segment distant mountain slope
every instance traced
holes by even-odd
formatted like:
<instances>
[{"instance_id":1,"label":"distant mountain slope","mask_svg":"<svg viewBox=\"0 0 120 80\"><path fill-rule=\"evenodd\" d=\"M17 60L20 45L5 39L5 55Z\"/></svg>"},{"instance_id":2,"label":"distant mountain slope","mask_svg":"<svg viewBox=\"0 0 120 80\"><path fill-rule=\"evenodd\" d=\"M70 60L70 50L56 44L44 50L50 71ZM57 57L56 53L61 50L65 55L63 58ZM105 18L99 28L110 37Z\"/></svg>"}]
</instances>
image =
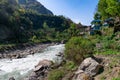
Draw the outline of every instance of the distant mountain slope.
<instances>
[{"instance_id":1,"label":"distant mountain slope","mask_svg":"<svg viewBox=\"0 0 120 80\"><path fill-rule=\"evenodd\" d=\"M51 13L53 12L49 12L45 7L35 0L4 0L0 0L0 16L1 14L0 21L0 44L17 43L35 42L46 42L59 41L66 40L68 39L70 34L69 35L68 30L73 22L69 19L62 16L56 16ZM41 10L41 14L35 12L37 11L34 10ZM48 14L46 15L40 15L42 14ZM22 9L20 6L20 5L23 7ZM20 4L19 6L18 3ZM43 9L40 9L41 8Z\"/></svg>"},{"instance_id":2,"label":"distant mountain slope","mask_svg":"<svg viewBox=\"0 0 120 80\"><path fill-rule=\"evenodd\" d=\"M42 5L41 3L36 0L17 0L18 4L19 4L27 10L32 10L37 12L41 14L53 15L53 13Z\"/></svg>"}]
</instances>

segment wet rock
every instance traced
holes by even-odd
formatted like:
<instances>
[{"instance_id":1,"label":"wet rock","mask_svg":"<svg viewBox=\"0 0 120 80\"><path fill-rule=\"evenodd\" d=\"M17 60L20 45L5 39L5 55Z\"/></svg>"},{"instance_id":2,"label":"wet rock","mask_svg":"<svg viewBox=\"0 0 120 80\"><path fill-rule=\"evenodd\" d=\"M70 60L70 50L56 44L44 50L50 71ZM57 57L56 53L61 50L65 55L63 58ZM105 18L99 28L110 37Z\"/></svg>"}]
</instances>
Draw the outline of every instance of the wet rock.
<instances>
[{"instance_id":1,"label":"wet rock","mask_svg":"<svg viewBox=\"0 0 120 80\"><path fill-rule=\"evenodd\" d=\"M93 76L97 75L102 67L102 65L100 65L97 61L92 58L87 58L80 64L82 65L80 65L78 70L82 70L86 73L92 76Z\"/></svg>"},{"instance_id":2,"label":"wet rock","mask_svg":"<svg viewBox=\"0 0 120 80\"><path fill-rule=\"evenodd\" d=\"M15 78L14 77L10 77L9 80L15 80Z\"/></svg>"},{"instance_id":3,"label":"wet rock","mask_svg":"<svg viewBox=\"0 0 120 80\"><path fill-rule=\"evenodd\" d=\"M34 71L38 76L42 76L42 77L46 76L47 73L49 69L52 64L52 62L48 60L43 60L39 62L37 66L36 64Z\"/></svg>"},{"instance_id":4,"label":"wet rock","mask_svg":"<svg viewBox=\"0 0 120 80\"><path fill-rule=\"evenodd\" d=\"M90 75L86 73L82 70L77 70L79 71L76 71L74 76L72 80L93 80L93 79Z\"/></svg>"},{"instance_id":5,"label":"wet rock","mask_svg":"<svg viewBox=\"0 0 120 80\"><path fill-rule=\"evenodd\" d=\"M61 57L65 56L64 55L62 52L58 52L60 53L56 54L56 56Z\"/></svg>"},{"instance_id":6,"label":"wet rock","mask_svg":"<svg viewBox=\"0 0 120 80\"><path fill-rule=\"evenodd\" d=\"M65 44L66 40L62 40L61 43L61 44Z\"/></svg>"},{"instance_id":7,"label":"wet rock","mask_svg":"<svg viewBox=\"0 0 120 80\"><path fill-rule=\"evenodd\" d=\"M3 58L3 56L4 55L0 54L0 58Z\"/></svg>"},{"instance_id":8,"label":"wet rock","mask_svg":"<svg viewBox=\"0 0 120 80\"><path fill-rule=\"evenodd\" d=\"M17 54L16 57L16 59L22 58L23 57L19 54Z\"/></svg>"},{"instance_id":9,"label":"wet rock","mask_svg":"<svg viewBox=\"0 0 120 80\"><path fill-rule=\"evenodd\" d=\"M47 78L47 75L51 65L52 65L52 61L47 60L43 60L39 62L35 67L33 71L27 79L24 80L43 80L46 76Z\"/></svg>"},{"instance_id":10,"label":"wet rock","mask_svg":"<svg viewBox=\"0 0 120 80\"><path fill-rule=\"evenodd\" d=\"M41 66L45 66L50 67L52 65L52 61L44 59L45 60L40 61L35 67L35 68Z\"/></svg>"},{"instance_id":11,"label":"wet rock","mask_svg":"<svg viewBox=\"0 0 120 80\"><path fill-rule=\"evenodd\" d=\"M25 80L38 80L37 77L38 77L35 72L32 72L29 77L24 79Z\"/></svg>"}]
</instances>

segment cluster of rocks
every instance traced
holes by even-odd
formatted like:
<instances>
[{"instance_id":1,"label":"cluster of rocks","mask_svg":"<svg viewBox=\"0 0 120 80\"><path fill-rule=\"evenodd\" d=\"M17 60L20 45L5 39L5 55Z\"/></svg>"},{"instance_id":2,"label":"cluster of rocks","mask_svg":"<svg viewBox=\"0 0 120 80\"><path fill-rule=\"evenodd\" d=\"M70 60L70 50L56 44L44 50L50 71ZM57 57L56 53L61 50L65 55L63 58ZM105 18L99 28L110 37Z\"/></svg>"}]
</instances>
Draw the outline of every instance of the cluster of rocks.
<instances>
[{"instance_id":1,"label":"cluster of rocks","mask_svg":"<svg viewBox=\"0 0 120 80\"><path fill-rule=\"evenodd\" d=\"M4 50L6 51L0 52L0 59L5 58L14 59L23 58L27 56L28 55L32 55L30 54L35 55L33 54L41 51L47 47L51 45L54 45L52 44L37 44L35 45L31 45L24 47L26 46L21 47L23 46L19 46L19 48L15 47L17 48L13 48L6 50L8 49Z\"/></svg>"},{"instance_id":2,"label":"cluster of rocks","mask_svg":"<svg viewBox=\"0 0 120 80\"><path fill-rule=\"evenodd\" d=\"M98 59L95 59L90 57L91 58L86 58L80 65L78 68L78 70L74 72L74 73L70 80L94 80L94 78L97 74L101 73L100 72L103 68L103 66L99 63L102 62ZM47 77L48 74L51 69L52 65L53 67L53 62L49 60L45 60L47 59L40 61L35 67L31 73L28 77L23 79L24 80L48 80ZM15 80L12 76L9 80Z\"/></svg>"},{"instance_id":3,"label":"cluster of rocks","mask_svg":"<svg viewBox=\"0 0 120 80\"><path fill-rule=\"evenodd\" d=\"M52 61L47 60L43 60L39 62L35 67L30 75L31 76L27 76L29 77L24 79L25 80L45 80L45 79L47 76L48 72L50 69L50 68L53 63Z\"/></svg>"},{"instance_id":4,"label":"cluster of rocks","mask_svg":"<svg viewBox=\"0 0 120 80\"><path fill-rule=\"evenodd\" d=\"M46 77L47 79L47 75L50 69L53 64L53 62L49 60L43 59L45 60L40 61L35 67L30 74L31 75L29 75L25 78L22 80L47 80ZM9 80L15 80L15 78L14 77L10 77Z\"/></svg>"},{"instance_id":5,"label":"cluster of rocks","mask_svg":"<svg viewBox=\"0 0 120 80\"><path fill-rule=\"evenodd\" d=\"M96 60L90 57L91 58L86 58L80 65L77 71L75 72L72 80L94 80L94 76L96 76L99 72L103 70L103 66Z\"/></svg>"}]
</instances>

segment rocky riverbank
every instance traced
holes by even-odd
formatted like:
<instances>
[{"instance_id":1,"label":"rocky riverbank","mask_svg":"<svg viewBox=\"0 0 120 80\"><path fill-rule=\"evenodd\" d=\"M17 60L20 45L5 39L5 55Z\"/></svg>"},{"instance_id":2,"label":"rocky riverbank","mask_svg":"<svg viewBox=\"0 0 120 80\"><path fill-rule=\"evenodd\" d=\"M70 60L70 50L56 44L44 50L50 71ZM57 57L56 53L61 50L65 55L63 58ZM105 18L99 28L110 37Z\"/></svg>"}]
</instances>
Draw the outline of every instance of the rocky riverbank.
<instances>
[{"instance_id":1,"label":"rocky riverbank","mask_svg":"<svg viewBox=\"0 0 120 80\"><path fill-rule=\"evenodd\" d=\"M64 75L63 79L62 76L60 80L94 80L94 77L98 74L100 73L101 69L103 69L103 66L99 63L101 63L102 57L101 59L99 58L93 59L95 58L88 57L90 58L86 58L80 65L77 70L73 71L72 74L68 75L70 73L68 73L65 75ZM52 70L55 70L53 69L52 68L53 64L52 61L48 60L43 60L41 61L37 64L32 72L28 77L28 78L23 79L26 80L50 80L52 79L48 79L49 72ZM56 67L59 68L63 66L61 66ZM54 75L56 75L55 73Z\"/></svg>"},{"instance_id":2,"label":"rocky riverbank","mask_svg":"<svg viewBox=\"0 0 120 80\"><path fill-rule=\"evenodd\" d=\"M6 58L13 59L23 58L27 56L27 55L31 55L32 54L33 55L38 52L42 51L44 49L49 46L56 45L53 43L50 43L46 44L27 44L21 45L10 47L6 47L1 51L0 52L0 59Z\"/></svg>"}]
</instances>

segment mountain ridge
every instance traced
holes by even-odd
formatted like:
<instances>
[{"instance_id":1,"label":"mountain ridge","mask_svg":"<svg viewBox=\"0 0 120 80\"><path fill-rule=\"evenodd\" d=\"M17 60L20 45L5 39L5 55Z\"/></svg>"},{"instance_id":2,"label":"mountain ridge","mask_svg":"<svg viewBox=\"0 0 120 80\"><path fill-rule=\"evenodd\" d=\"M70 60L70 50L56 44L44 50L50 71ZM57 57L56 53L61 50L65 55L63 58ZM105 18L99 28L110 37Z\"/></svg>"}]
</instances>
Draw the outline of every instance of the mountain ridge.
<instances>
[{"instance_id":1,"label":"mountain ridge","mask_svg":"<svg viewBox=\"0 0 120 80\"><path fill-rule=\"evenodd\" d=\"M45 6L44 8L44 4L43 6L39 1L35 0L16 0L18 4L22 7L27 10L32 10L37 12L41 14L49 15L53 15L52 11L48 10Z\"/></svg>"}]
</instances>

